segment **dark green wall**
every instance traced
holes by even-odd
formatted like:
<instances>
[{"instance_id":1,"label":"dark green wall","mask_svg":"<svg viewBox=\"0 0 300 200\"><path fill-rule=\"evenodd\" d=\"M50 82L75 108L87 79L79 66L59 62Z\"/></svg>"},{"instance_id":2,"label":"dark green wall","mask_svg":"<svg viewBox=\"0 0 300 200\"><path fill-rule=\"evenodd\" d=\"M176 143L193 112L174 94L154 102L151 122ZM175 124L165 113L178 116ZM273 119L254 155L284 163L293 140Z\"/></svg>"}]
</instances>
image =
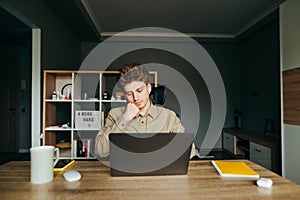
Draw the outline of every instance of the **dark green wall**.
<instances>
[{"instance_id":1,"label":"dark green wall","mask_svg":"<svg viewBox=\"0 0 300 200\"><path fill-rule=\"evenodd\" d=\"M265 119L272 119L274 122L274 131L280 134L280 91L279 46L278 15L272 14L268 19L259 24L245 33L239 38L235 40L203 40L199 42L208 52L217 66L222 76L226 90L227 100L227 112L224 127L234 127L234 109L237 108L242 111L242 128L264 134L264 129ZM201 111L201 120L199 123L198 138L196 144L200 145L208 126L210 115L210 98L200 76L196 76L192 66L177 56L170 53L151 49L132 52L121 57L112 64L112 68L120 67L124 63L136 62L143 63L161 63L172 67L184 75L190 82L196 91ZM177 110L175 103L170 102L166 102L166 106ZM83 55L88 54L84 51ZM220 144L216 146L220 147Z\"/></svg>"},{"instance_id":2,"label":"dark green wall","mask_svg":"<svg viewBox=\"0 0 300 200\"><path fill-rule=\"evenodd\" d=\"M28 0L24 1L16 0L3 0L3 2L14 10L19 14L23 16L26 21L30 22L31 28L41 28L41 63L42 69L72 69L80 67L80 58L81 54L80 50L81 46L81 41L78 40L74 35L56 16L44 3L43 1L37 0Z\"/></svg>"},{"instance_id":3,"label":"dark green wall","mask_svg":"<svg viewBox=\"0 0 300 200\"><path fill-rule=\"evenodd\" d=\"M198 41L208 52L217 66L222 76L226 90L227 100L227 109L226 120L224 126L229 127L234 126L234 109L239 108L242 112L242 127L251 130L264 133L264 122L266 118L270 118L274 120L275 126L275 130L279 132L280 128L280 112L279 61L279 48L278 17L257 29L252 30L237 40L216 40L214 39ZM71 32L42 1L34 0L21 1L11 0L3 0L21 13L37 27L42 29L42 69L77 69L80 65L81 60L96 44L81 43ZM203 136L207 129L210 117L210 98L208 94L207 89L201 77L195 73L195 69L188 63L184 60L173 54L166 52L149 49L147 50L133 52L115 61L112 65L117 66L130 62L138 62L143 63L154 62L172 66L187 78L196 92L201 109L201 120L199 124L198 137L196 143L200 147ZM180 113L180 109L176 108L176 101L168 101L167 105ZM216 147L221 147L219 142Z\"/></svg>"},{"instance_id":4,"label":"dark green wall","mask_svg":"<svg viewBox=\"0 0 300 200\"><path fill-rule=\"evenodd\" d=\"M199 73L191 64L181 57L170 52L157 49L143 49L139 50L133 51L121 56L110 65L107 69L114 70L119 69L123 64L136 62L141 64L154 63L159 63L171 67L176 70L186 78L193 88L197 97L200 111L200 121L194 121L199 124L199 126L196 141L196 145L200 147L209 125L211 114L211 100L205 82ZM238 45L231 40L216 40L208 42L202 41L198 41L208 53L216 64L222 76L226 91L227 97L227 109L225 125L223 126L230 127L234 126L234 109L240 106L240 89L239 68ZM175 96L169 91L164 107L170 108L180 115L180 108ZM166 76L161 73L159 68L155 68L158 74L159 83L168 83L168 80L162 80L162 77L173 79L170 75ZM221 143L219 140L216 147L221 148ZM189 97L187 96L185 101L189 102ZM85 47L89 46L91 47L94 45L86 44ZM194 105L191 104L190 107L194 110ZM86 51L83 55L87 55Z\"/></svg>"},{"instance_id":5,"label":"dark green wall","mask_svg":"<svg viewBox=\"0 0 300 200\"><path fill-rule=\"evenodd\" d=\"M8 73L13 73L16 80L15 84L16 89L12 89L7 83L3 83L12 90L10 93L5 93L2 99L11 99L8 105L3 103L7 101L2 101L1 107L6 106L15 110L14 116L12 120L15 126L16 134L12 130L12 133L2 133L5 135L10 134L19 138L15 138L17 151L27 149L31 146L31 117L30 113L31 107L31 83L30 79L31 75L31 29L8 12L0 7L0 44L0 53L3 58L12 56L16 67L8 68L1 76L6 76L5 72ZM4 114L6 109L2 109L0 114ZM21 82L23 82L23 88L21 88ZM2 68L7 67L3 64Z\"/></svg>"},{"instance_id":6,"label":"dark green wall","mask_svg":"<svg viewBox=\"0 0 300 200\"><path fill-rule=\"evenodd\" d=\"M272 21L269 22L254 32L243 39L239 43L240 61L241 97L242 127L246 129L255 131L264 134L264 127L265 119L268 118L274 120L274 130L279 136L280 130L280 71L279 48L279 22L278 17L275 16Z\"/></svg>"},{"instance_id":7,"label":"dark green wall","mask_svg":"<svg viewBox=\"0 0 300 200\"><path fill-rule=\"evenodd\" d=\"M227 110L226 119L224 127L234 127L234 112L235 108L240 108L240 79L239 58L238 45L232 41L233 42L211 43L202 43L202 45L208 52L216 64L222 76L223 81L225 86L227 101Z\"/></svg>"},{"instance_id":8,"label":"dark green wall","mask_svg":"<svg viewBox=\"0 0 300 200\"><path fill-rule=\"evenodd\" d=\"M20 121L19 126L19 149L29 149L31 146L31 92L31 67L32 63L31 58L31 51L32 37L31 28L41 28L41 75L44 68L45 69L72 69L80 67L81 43L73 34L45 5L43 1L37 0L1 0L0 6L4 6L11 16L1 20L3 32L0 33L0 51L5 53L10 52L16 52L19 56L19 72L18 79L26 80L28 90L20 90L20 103L18 109L25 108L28 110L24 113L20 110L17 114ZM19 23L26 27L25 32L23 27L21 30ZM14 17L18 15L18 19Z\"/></svg>"}]
</instances>

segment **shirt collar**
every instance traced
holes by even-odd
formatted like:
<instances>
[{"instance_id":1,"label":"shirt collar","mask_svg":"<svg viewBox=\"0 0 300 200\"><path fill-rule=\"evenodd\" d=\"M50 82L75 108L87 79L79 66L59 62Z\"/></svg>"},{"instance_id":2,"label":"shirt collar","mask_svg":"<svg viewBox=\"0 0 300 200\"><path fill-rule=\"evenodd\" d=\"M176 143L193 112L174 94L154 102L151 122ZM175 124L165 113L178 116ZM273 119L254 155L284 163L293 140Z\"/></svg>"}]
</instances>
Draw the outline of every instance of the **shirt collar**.
<instances>
[{"instance_id":1,"label":"shirt collar","mask_svg":"<svg viewBox=\"0 0 300 200\"><path fill-rule=\"evenodd\" d=\"M156 110L156 106L155 106L151 103L150 107L147 113L145 114L148 115L153 118L156 118L158 114L159 114L157 108Z\"/></svg>"},{"instance_id":2,"label":"shirt collar","mask_svg":"<svg viewBox=\"0 0 300 200\"><path fill-rule=\"evenodd\" d=\"M158 113L156 109L155 110L155 105L154 107L151 101L150 103L150 107L149 108L144 115L140 114L138 115L143 117L144 116L149 116L153 118L156 116L157 116Z\"/></svg>"}]
</instances>

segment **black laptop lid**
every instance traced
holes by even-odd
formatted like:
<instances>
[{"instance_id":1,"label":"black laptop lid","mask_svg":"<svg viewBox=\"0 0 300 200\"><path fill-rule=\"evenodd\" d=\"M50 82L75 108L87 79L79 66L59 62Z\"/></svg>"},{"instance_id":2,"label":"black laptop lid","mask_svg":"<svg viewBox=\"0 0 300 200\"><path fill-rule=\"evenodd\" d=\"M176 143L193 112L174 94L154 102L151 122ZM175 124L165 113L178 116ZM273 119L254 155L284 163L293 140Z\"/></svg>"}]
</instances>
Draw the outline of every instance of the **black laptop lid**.
<instances>
[{"instance_id":1,"label":"black laptop lid","mask_svg":"<svg viewBox=\"0 0 300 200\"><path fill-rule=\"evenodd\" d=\"M110 160L111 174L112 176L147 175L162 175L183 174L187 173L192 141L193 143L194 134L182 133L136 133L132 134L118 133L113 133L109 135L110 143Z\"/></svg>"}]
</instances>

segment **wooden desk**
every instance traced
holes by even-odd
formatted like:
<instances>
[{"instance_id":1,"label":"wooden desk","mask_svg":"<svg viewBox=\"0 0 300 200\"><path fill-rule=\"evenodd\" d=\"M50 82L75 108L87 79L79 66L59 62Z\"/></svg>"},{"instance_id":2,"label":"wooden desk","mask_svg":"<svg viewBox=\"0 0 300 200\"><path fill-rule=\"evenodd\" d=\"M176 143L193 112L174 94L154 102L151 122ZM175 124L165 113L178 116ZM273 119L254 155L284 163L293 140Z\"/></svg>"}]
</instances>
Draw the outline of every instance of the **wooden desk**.
<instances>
[{"instance_id":1,"label":"wooden desk","mask_svg":"<svg viewBox=\"0 0 300 200\"><path fill-rule=\"evenodd\" d=\"M66 182L61 174L56 174L53 181L45 184L36 185L30 183L30 161L13 161L0 166L0 199L37 199L41 200L52 199L90 199L182 199L260 199L300 199L300 186L276 174L249 161L244 161L263 177L271 178L273 181L273 187L269 189L258 188L253 180L222 179L209 161L191 161L187 175L169 176L154 176L132 177L111 177L109 173L110 169L97 161L76 161L72 169L78 170L83 176L81 181L70 183Z\"/></svg>"}]
</instances>

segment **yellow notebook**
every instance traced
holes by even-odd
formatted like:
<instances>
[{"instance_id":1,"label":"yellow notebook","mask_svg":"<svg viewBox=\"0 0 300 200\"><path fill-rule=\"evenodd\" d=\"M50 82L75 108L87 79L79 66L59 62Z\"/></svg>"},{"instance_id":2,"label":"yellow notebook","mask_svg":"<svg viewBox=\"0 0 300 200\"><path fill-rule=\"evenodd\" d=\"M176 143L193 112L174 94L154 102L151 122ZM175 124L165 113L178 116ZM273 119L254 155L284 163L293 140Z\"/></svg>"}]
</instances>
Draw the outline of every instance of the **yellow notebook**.
<instances>
[{"instance_id":1,"label":"yellow notebook","mask_svg":"<svg viewBox=\"0 0 300 200\"><path fill-rule=\"evenodd\" d=\"M257 173L246 164L245 162L241 161L212 161L213 166L215 167L219 174L223 177L231 177L250 178L259 178L259 174Z\"/></svg>"}]
</instances>

